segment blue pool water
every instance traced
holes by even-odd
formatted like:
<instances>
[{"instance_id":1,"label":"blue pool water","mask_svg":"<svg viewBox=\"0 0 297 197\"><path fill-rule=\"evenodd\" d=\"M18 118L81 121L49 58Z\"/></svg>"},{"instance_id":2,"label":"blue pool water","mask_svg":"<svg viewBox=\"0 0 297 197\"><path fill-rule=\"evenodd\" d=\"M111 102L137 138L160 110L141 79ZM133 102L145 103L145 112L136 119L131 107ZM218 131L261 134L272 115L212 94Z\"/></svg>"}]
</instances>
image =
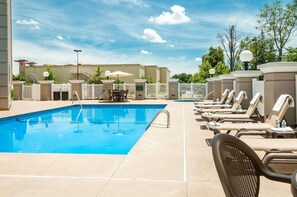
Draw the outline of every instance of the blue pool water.
<instances>
[{"instance_id":1,"label":"blue pool water","mask_svg":"<svg viewBox=\"0 0 297 197\"><path fill-rule=\"evenodd\" d=\"M65 107L57 109L23 115L4 119L0 119L0 152L45 153L64 153L87 154L127 154L143 134L152 120L160 110L165 108L166 105L83 105L82 109L78 106Z\"/></svg>"}]
</instances>

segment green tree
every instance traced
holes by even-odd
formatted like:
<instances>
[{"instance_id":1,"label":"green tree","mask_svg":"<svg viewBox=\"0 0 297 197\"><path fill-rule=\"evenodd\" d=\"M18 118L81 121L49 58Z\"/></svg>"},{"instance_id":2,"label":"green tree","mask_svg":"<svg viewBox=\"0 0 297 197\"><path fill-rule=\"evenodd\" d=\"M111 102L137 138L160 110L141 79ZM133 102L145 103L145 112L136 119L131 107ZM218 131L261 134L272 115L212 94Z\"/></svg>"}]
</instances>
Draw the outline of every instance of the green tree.
<instances>
[{"instance_id":1,"label":"green tree","mask_svg":"<svg viewBox=\"0 0 297 197\"><path fill-rule=\"evenodd\" d=\"M217 76L225 74L229 74L230 73L230 69L222 62L221 61L215 66L214 70L215 68L215 74L213 75Z\"/></svg>"},{"instance_id":2,"label":"green tree","mask_svg":"<svg viewBox=\"0 0 297 197\"><path fill-rule=\"evenodd\" d=\"M241 40L240 44L240 48L239 50L240 52L246 49L251 51L253 54L253 58L250 63L250 69L253 70L257 69L257 65L262 64L269 62L273 62L276 61L276 51L274 47L273 40L271 39L266 38L263 32L258 36L253 38L251 38L248 36ZM242 67L242 63L240 62L240 64L236 65L240 68Z\"/></svg>"},{"instance_id":3,"label":"green tree","mask_svg":"<svg viewBox=\"0 0 297 197\"><path fill-rule=\"evenodd\" d=\"M88 82L86 83L93 84L91 83L98 84L102 84L102 78L101 76L103 72L103 69L102 72L99 65L96 70L94 75L86 81Z\"/></svg>"},{"instance_id":4,"label":"green tree","mask_svg":"<svg viewBox=\"0 0 297 197\"><path fill-rule=\"evenodd\" d=\"M287 4L284 8L282 5L280 0L276 0L271 4L265 4L258 15L258 25L256 28L264 32L265 36L273 40L275 46L277 50L277 60L282 62L283 51L291 36L296 28L297 22L297 5L296 1L292 4Z\"/></svg>"},{"instance_id":5,"label":"green tree","mask_svg":"<svg viewBox=\"0 0 297 197\"><path fill-rule=\"evenodd\" d=\"M283 59L284 61L297 62L297 48L295 48L289 47L284 55Z\"/></svg>"},{"instance_id":6,"label":"green tree","mask_svg":"<svg viewBox=\"0 0 297 197\"><path fill-rule=\"evenodd\" d=\"M207 78L209 78L210 77L209 70L212 68L209 62L207 61L203 62L199 67L199 71L198 74L193 74L195 75L191 77L190 81L193 82L205 83Z\"/></svg>"},{"instance_id":7,"label":"green tree","mask_svg":"<svg viewBox=\"0 0 297 197\"><path fill-rule=\"evenodd\" d=\"M55 80L55 77L52 69L48 67L47 66L46 70L49 74L49 77L48 75L47 80Z\"/></svg>"},{"instance_id":8,"label":"green tree","mask_svg":"<svg viewBox=\"0 0 297 197\"><path fill-rule=\"evenodd\" d=\"M192 74L180 73L182 74L176 74L172 76L172 78L179 79L179 82L182 83L190 83L191 82L190 78L191 80Z\"/></svg>"},{"instance_id":9,"label":"green tree","mask_svg":"<svg viewBox=\"0 0 297 197\"><path fill-rule=\"evenodd\" d=\"M210 48L208 53L202 56L202 62L208 61L212 67L214 67L220 62L224 62L224 52L222 48L220 47L215 48L211 47Z\"/></svg>"}]
</instances>

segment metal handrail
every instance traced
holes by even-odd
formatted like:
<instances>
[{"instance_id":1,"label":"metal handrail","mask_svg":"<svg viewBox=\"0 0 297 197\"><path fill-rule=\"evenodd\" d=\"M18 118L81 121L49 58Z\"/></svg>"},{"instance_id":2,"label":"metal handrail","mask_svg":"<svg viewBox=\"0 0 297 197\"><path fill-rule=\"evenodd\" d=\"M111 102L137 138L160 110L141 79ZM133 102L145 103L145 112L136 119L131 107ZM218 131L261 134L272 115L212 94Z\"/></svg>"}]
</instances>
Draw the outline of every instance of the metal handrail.
<instances>
[{"instance_id":1,"label":"metal handrail","mask_svg":"<svg viewBox=\"0 0 297 197\"><path fill-rule=\"evenodd\" d=\"M72 98L72 105L74 103L73 96L75 95L77 98L79 102L81 109L82 107L82 105L78 94L77 91L73 91Z\"/></svg>"},{"instance_id":2,"label":"metal handrail","mask_svg":"<svg viewBox=\"0 0 297 197\"><path fill-rule=\"evenodd\" d=\"M167 115L167 128L169 128L170 122L170 116L169 112L165 109L162 110L158 112L158 113L154 118L149 125L150 127L151 125L154 121L159 115L159 114L164 113Z\"/></svg>"}]
</instances>

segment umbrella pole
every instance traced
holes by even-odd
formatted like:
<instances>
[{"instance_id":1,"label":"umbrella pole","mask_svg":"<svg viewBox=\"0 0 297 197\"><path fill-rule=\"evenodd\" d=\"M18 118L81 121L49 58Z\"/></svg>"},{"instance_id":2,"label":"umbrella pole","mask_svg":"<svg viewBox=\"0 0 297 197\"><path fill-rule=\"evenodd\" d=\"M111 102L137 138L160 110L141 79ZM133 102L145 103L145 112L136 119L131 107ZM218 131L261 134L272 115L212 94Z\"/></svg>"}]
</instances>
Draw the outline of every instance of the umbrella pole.
<instances>
[{"instance_id":1,"label":"umbrella pole","mask_svg":"<svg viewBox=\"0 0 297 197\"><path fill-rule=\"evenodd\" d=\"M118 77L118 88L117 88L119 91L119 74Z\"/></svg>"}]
</instances>

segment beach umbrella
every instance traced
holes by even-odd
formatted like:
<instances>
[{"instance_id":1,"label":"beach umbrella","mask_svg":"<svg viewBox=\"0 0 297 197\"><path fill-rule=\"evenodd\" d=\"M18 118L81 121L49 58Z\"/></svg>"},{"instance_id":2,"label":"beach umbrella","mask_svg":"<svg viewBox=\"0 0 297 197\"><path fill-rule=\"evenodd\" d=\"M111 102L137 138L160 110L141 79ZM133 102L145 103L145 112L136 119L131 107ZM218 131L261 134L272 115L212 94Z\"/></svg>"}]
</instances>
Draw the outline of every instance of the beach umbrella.
<instances>
[{"instance_id":1,"label":"beach umbrella","mask_svg":"<svg viewBox=\"0 0 297 197\"><path fill-rule=\"evenodd\" d=\"M109 77L117 77L118 79L118 90L119 88L119 78L122 77L133 76L133 74L121 71L115 71L108 74Z\"/></svg>"}]
</instances>

